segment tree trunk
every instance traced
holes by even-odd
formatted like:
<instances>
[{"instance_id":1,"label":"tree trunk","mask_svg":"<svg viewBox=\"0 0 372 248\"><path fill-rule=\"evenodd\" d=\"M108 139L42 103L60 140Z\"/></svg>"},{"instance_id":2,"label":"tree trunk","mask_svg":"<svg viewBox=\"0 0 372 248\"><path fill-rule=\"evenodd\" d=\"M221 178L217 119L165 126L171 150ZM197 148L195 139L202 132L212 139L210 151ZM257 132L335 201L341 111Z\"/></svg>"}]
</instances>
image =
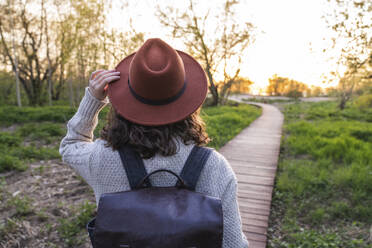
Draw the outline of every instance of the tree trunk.
<instances>
[{"instance_id":1,"label":"tree trunk","mask_svg":"<svg viewBox=\"0 0 372 248\"><path fill-rule=\"evenodd\" d=\"M46 41L46 52L48 64L47 83L48 81L48 100L49 106L52 106L52 82L51 78L52 76L51 65L51 61L49 51L49 39L48 30L47 15L46 11L44 7L44 1L42 1L42 7L44 14L45 29Z\"/></svg>"},{"instance_id":2,"label":"tree trunk","mask_svg":"<svg viewBox=\"0 0 372 248\"><path fill-rule=\"evenodd\" d=\"M16 51L15 47L14 32L14 24L13 17L9 18L11 19L12 37L12 45L14 57L14 62L15 66L13 68L14 74L15 72L16 86L16 91L17 103L18 107L22 107L20 92L20 83L18 65L18 60Z\"/></svg>"},{"instance_id":3,"label":"tree trunk","mask_svg":"<svg viewBox=\"0 0 372 248\"><path fill-rule=\"evenodd\" d=\"M72 81L70 77L68 80L69 89L69 93L70 105L71 107L75 107L74 96L73 88L72 85Z\"/></svg>"},{"instance_id":4,"label":"tree trunk","mask_svg":"<svg viewBox=\"0 0 372 248\"><path fill-rule=\"evenodd\" d=\"M15 63L14 70L16 82L16 91L17 103L18 107L22 107L21 97L20 92L20 81L19 76L18 63L18 59L16 53L14 41L14 37L13 40L13 45L14 61Z\"/></svg>"},{"instance_id":5,"label":"tree trunk","mask_svg":"<svg viewBox=\"0 0 372 248\"><path fill-rule=\"evenodd\" d=\"M217 88L215 84L214 83L213 77L211 72L210 71L210 70L207 65L207 67L206 70L209 82L209 89L212 95L212 100L213 98L212 105L213 106L217 106L219 101L219 96Z\"/></svg>"},{"instance_id":6,"label":"tree trunk","mask_svg":"<svg viewBox=\"0 0 372 248\"><path fill-rule=\"evenodd\" d=\"M344 110L345 107L347 102L347 98L343 97L342 97L340 102L339 105L340 110Z\"/></svg>"}]
</instances>

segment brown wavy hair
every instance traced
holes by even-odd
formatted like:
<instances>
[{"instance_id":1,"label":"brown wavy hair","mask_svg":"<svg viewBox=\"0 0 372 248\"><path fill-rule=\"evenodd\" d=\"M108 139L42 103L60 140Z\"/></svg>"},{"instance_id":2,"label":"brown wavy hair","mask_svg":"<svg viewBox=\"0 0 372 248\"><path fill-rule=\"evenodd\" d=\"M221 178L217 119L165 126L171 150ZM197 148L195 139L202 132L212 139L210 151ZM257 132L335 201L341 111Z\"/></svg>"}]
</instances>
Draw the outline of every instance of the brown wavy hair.
<instances>
[{"instance_id":1,"label":"brown wavy hair","mask_svg":"<svg viewBox=\"0 0 372 248\"><path fill-rule=\"evenodd\" d=\"M189 144L193 142L197 145L205 145L209 143L210 139L205 129L205 124L200 115L200 108L183 120L170 124L158 126L147 126L134 123L126 119L117 113L115 109L111 106L107 116L107 123L100 132L100 137L107 142L106 147L112 147L113 150L117 150L127 145L129 146L140 154L142 158L151 158L158 152L164 156L169 156L177 153L177 145L173 138L180 137L185 145Z\"/></svg>"}]
</instances>

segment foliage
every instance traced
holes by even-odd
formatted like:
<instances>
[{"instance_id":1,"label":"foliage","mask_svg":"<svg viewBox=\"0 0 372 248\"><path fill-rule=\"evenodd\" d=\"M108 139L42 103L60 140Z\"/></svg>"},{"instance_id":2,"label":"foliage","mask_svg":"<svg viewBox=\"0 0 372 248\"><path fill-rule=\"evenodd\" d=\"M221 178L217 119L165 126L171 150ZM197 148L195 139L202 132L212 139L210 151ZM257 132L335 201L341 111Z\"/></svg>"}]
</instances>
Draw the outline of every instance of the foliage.
<instances>
[{"instance_id":1,"label":"foliage","mask_svg":"<svg viewBox=\"0 0 372 248\"><path fill-rule=\"evenodd\" d=\"M285 135L282 141L279 168L274 195L272 212L277 212L278 218L282 220L278 231L280 235L273 233L270 241L274 247L368 247L369 228L372 223L372 173L372 112L362 111L350 105L342 111L337 108L337 102L320 102L318 103L303 103L291 104L284 107L285 120L284 131ZM351 224L356 221L361 223L357 231L350 231L354 228ZM324 229L328 230L325 234Z\"/></svg>"},{"instance_id":2,"label":"foliage","mask_svg":"<svg viewBox=\"0 0 372 248\"><path fill-rule=\"evenodd\" d=\"M17 123L42 122L47 121L60 123L64 123L68 121L72 116L77 109L66 106L39 107L24 107L20 108L15 106L2 106L0 109L0 125L5 126Z\"/></svg>"},{"instance_id":3,"label":"foliage","mask_svg":"<svg viewBox=\"0 0 372 248\"><path fill-rule=\"evenodd\" d=\"M29 1L6 1L0 4L0 13L3 18L0 21L0 38L1 64L2 68L12 68L0 76L0 89L5 89L7 93L15 91L13 85L8 83L10 74L14 78L13 74L17 75L22 88L20 92L22 98L26 95L28 104L33 105L43 105L48 102L52 106L52 102L63 98L70 101L71 107L79 102L82 89L87 83L89 73L99 68L112 68L122 57L131 53L144 41L144 33L136 33L133 29L124 31L106 28L106 20L105 9L113 7L104 1L96 0L54 1L46 0L41 1L31 0ZM16 99L13 94L4 94L8 105ZM65 84L69 84L66 90Z\"/></svg>"},{"instance_id":4,"label":"foliage","mask_svg":"<svg viewBox=\"0 0 372 248\"><path fill-rule=\"evenodd\" d=\"M30 140L43 140L48 144L54 141L60 140L60 138L64 135L66 131L65 128L61 128L63 124L57 123L47 122L37 123L31 122L33 123L26 123L22 125L22 126L18 128L17 132L20 136L24 138L28 138Z\"/></svg>"},{"instance_id":5,"label":"foliage","mask_svg":"<svg viewBox=\"0 0 372 248\"><path fill-rule=\"evenodd\" d=\"M308 230L302 228L296 225L289 228L291 232L290 233L286 241L281 241L277 240L269 241L269 248L273 247L278 248L332 248L360 248L364 247L366 248L369 247L365 245L361 239L349 240L345 240L340 237L337 233L332 232L328 230L324 231Z\"/></svg>"},{"instance_id":6,"label":"foliage","mask_svg":"<svg viewBox=\"0 0 372 248\"><path fill-rule=\"evenodd\" d=\"M17 157L6 154L0 153L0 173L11 170L23 171L27 169L27 166L18 158Z\"/></svg>"},{"instance_id":7,"label":"foliage","mask_svg":"<svg viewBox=\"0 0 372 248\"><path fill-rule=\"evenodd\" d=\"M307 87L306 92L306 97L317 97L324 96L325 94L325 93L322 87L318 86L310 86L312 87Z\"/></svg>"},{"instance_id":8,"label":"foliage","mask_svg":"<svg viewBox=\"0 0 372 248\"><path fill-rule=\"evenodd\" d=\"M8 218L2 223L0 223L0 240L4 239L5 236L9 233L13 233L17 230L18 226L17 223L17 219L15 218Z\"/></svg>"},{"instance_id":9,"label":"foliage","mask_svg":"<svg viewBox=\"0 0 372 248\"><path fill-rule=\"evenodd\" d=\"M76 209L72 209L72 213L70 218L59 218L59 225L57 229L59 234L60 238L64 240L65 244L69 247L75 247L81 244L85 240L81 240L77 238L79 233L85 230L86 225L94 216L96 208L95 204L86 201Z\"/></svg>"},{"instance_id":10,"label":"foliage","mask_svg":"<svg viewBox=\"0 0 372 248\"><path fill-rule=\"evenodd\" d=\"M278 103L293 103L294 101L294 99L284 99L278 98L278 99L263 97L255 97L251 98L243 98L242 100L246 102L255 102L271 104Z\"/></svg>"},{"instance_id":11,"label":"foliage","mask_svg":"<svg viewBox=\"0 0 372 248\"><path fill-rule=\"evenodd\" d=\"M19 217L28 215L32 213L33 211L31 203L32 202L30 198L26 196L27 197L23 197L15 196L13 197L12 197L7 201L7 205L10 207L15 209L16 211L16 215L19 216Z\"/></svg>"},{"instance_id":12,"label":"foliage","mask_svg":"<svg viewBox=\"0 0 372 248\"><path fill-rule=\"evenodd\" d=\"M169 28L174 38L181 38L192 56L201 63L207 75L209 83L209 90L213 97L213 105L224 104L230 92L232 85L237 82L239 76L242 57L247 47L254 41L254 32L255 28L252 23L245 21L236 21L235 9L239 8L239 1L235 0L225 0L222 6L214 6L206 11L206 13L200 14L199 2L193 0L189 0L188 7L181 6L178 8L167 7L163 8L158 5L158 16L160 21L164 26ZM216 77L218 69L223 73L223 79L217 86ZM230 66L233 64L232 61L236 61L236 66ZM210 15L212 11L218 11L213 13L214 16Z\"/></svg>"},{"instance_id":13,"label":"foliage","mask_svg":"<svg viewBox=\"0 0 372 248\"><path fill-rule=\"evenodd\" d=\"M308 87L303 83L296 81L295 80L283 77L279 77L276 73L273 77L269 79L269 84L266 91L269 95L276 96L285 96L297 99L298 98L303 96L306 91L308 91Z\"/></svg>"},{"instance_id":14,"label":"foliage","mask_svg":"<svg viewBox=\"0 0 372 248\"><path fill-rule=\"evenodd\" d=\"M372 107L372 94L367 94L358 97L355 102L356 107L360 109L371 109Z\"/></svg>"},{"instance_id":15,"label":"foliage","mask_svg":"<svg viewBox=\"0 0 372 248\"><path fill-rule=\"evenodd\" d=\"M232 84L230 90L232 94L238 94L249 93L250 91L250 87L254 82L248 79L249 78L237 77ZM223 81L222 84L223 86ZM218 83L217 85L219 85Z\"/></svg>"},{"instance_id":16,"label":"foliage","mask_svg":"<svg viewBox=\"0 0 372 248\"><path fill-rule=\"evenodd\" d=\"M0 71L0 106L3 105L7 104L16 105L15 83L14 84L15 79L14 74L6 71ZM22 99L23 102L27 100L26 98Z\"/></svg>"},{"instance_id":17,"label":"foliage","mask_svg":"<svg viewBox=\"0 0 372 248\"><path fill-rule=\"evenodd\" d=\"M21 142L21 140L19 136L11 134L12 133L4 132L0 132L0 144L4 146L8 146L12 147L15 146L19 146Z\"/></svg>"},{"instance_id":18,"label":"foliage","mask_svg":"<svg viewBox=\"0 0 372 248\"><path fill-rule=\"evenodd\" d=\"M73 116L75 109L66 106L40 107L26 107L20 108L13 106L4 106L0 108L0 126L14 124L9 129L13 131L6 131L0 132L0 173L12 170L23 171L27 169L27 162L34 160L44 160L48 159L59 158L58 146L61 139L66 132L65 122Z\"/></svg>"},{"instance_id":19,"label":"foliage","mask_svg":"<svg viewBox=\"0 0 372 248\"><path fill-rule=\"evenodd\" d=\"M217 149L218 149L224 145L228 141L238 134L242 129L246 127L261 114L261 109L256 107L244 104L241 104L237 106L231 106L211 107L203 108L201 115L207 126L207 132L212 139L211 143L208 145Z\"/></svg>"},{"instance_id":20,"label":"foliage","mask_svg":"<svg viewBox=\"0 0 372 248\"><path fill-rule=\"evenodd\" d=\"M337 70L332 72L331 76L328 80L335 80L339 81L338 90L338 95L340 99L339 109L343 110L347 102L351 100L355 92L362 88L364 88L368 85L372 85L372 76L371 72L372 60L372 39L370 31L372 27L372 23L370 20L370 13L372 6L371 1L365 0L328 0L332 7L328 9L331 10L325 14L324 18L331 32L329 36L331 43L329 47L324 49L323 52L328 52L330 58L333 58L338 65ZM338 53L338 57L333 55ZM346 72L343 68L347 68Z\"/></svg>"},{"instance_id":21,"label":"foliage","mask_svg":"<svg viewBox=\"0 0 372 248\"><path fill-rule=\"evenodd\" d=\"M285 117L288 122L291 122L304 119L310 121L325 119L331 121L335 120L344 121L352 120L366 122L372 122L372 109L368 109L361 111L357 109L350 107L343 110L338 110L336 102L319 102L317 103L304 103L292 105L287 105L284 110Z\"/></svg>"}]
</instances>

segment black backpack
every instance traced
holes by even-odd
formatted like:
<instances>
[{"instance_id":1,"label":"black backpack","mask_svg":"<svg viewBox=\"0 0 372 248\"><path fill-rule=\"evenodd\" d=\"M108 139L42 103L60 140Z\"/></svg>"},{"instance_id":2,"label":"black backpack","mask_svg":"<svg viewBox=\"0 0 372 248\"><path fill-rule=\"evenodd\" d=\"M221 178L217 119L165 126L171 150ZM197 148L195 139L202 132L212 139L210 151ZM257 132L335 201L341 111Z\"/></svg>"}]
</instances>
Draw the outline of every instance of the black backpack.
<instances>
[{"instance_id":1,"label":"black backpack","mask_svg":"<svg viewBox=\"0 0 372 248\"><path fill-rule=\"evenodd\" d=\"M138 153L128 147L123 148L119 153L132 190L128 191L102 194L99 201L96 218L89 222L87 227L93 248L217 248L222 247L223 227L223 218L221 200L217 198L195 192L195 187L201 172L212 150L211 148L201 147L195 145L185 163L180 175L165 169L157 170L147 175L143 162ZM169 172L178 178L177 184L172 187L152 187L149 177L157 172Z\"/></svg>"}]
</instances>

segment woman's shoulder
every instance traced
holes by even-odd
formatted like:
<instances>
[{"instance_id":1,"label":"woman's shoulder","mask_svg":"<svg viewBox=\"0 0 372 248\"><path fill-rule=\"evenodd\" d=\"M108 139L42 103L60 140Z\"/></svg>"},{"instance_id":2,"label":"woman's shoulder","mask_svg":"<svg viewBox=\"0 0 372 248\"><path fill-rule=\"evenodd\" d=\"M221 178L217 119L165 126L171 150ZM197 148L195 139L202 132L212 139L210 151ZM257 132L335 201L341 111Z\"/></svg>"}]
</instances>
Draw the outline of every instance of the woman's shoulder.
<instances>
[{"instance_id":1,"label":"woman's shoulder","mask_svg":"<svg viewBox=\"0 0 372 248\"><path fill-rule=\"evenodd\" d=\"M236 176L230 164L226 158L219 152L211 147L212 151L205 165L199 178L199 181L197 186L197 190L208 194L217 197L221 198L223 193L227 187L232 181L237 181Z\"/></svg>"},{"instance_id":2,"label":"woman's shoulder","mask_svg":"<svg viewBox=\"0 0 372 248\"><path fill-rule=\"evenodd\" d=\"M220 152L213 148L210 148L212 151L209 158L207 163L208 163L210 167L213 167L213 169L222 174L226 176L235 176L235 174L230 164L223 154L220 153Z\"/></svg>"}]
</instances>

